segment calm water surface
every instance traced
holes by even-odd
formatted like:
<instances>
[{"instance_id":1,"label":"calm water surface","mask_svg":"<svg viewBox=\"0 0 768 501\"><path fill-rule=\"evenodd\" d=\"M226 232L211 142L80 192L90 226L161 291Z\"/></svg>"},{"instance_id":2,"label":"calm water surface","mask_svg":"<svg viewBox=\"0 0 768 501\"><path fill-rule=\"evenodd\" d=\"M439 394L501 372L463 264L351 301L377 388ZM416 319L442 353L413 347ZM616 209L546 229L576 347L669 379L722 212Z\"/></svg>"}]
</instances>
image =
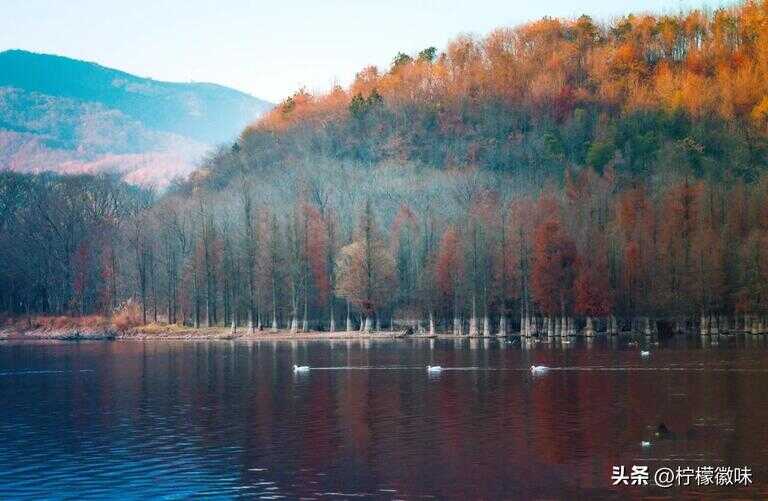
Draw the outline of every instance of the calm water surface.
<instances>
[{"instance_id":1,"label":"calm water surface","mask_svg":"<svg viewBox=\"0 0 768 501\"><path fill-rule=\"evenodd\" d=\"M768 497L768 338L736 337L705 344L699 339L676 339L651 347L651 357L643 360L626 339L602 339L565 345L541 343L529 347L493 340L258 342L160 342L0 343L0 498L218 498L241 497L309 499L366 497L410 499L481 498L601 498L703 496ZM612 465L647 466L751 466L755 483L748 488L704 488L611 487ZM663 421L676 436L661 441L652 435L658 423ZM535 377L527 369L533 364L560 368ZM446 368L438 376L425 373L427 363ZM313 367L307 374L293 374L293 363Z\"/></svg>"}]
</instances>

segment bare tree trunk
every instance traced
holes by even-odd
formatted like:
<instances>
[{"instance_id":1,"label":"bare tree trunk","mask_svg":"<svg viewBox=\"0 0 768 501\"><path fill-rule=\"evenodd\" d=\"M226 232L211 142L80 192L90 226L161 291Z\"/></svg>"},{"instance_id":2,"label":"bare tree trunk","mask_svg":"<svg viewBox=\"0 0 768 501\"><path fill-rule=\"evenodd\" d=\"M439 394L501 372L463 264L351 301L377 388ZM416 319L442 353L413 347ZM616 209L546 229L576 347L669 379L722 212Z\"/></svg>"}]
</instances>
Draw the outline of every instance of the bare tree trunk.
<instances>
[{"instance_id":1,"label":"bare tree trunk","mask_svg":"<svg viewBox=\"0 0 768 501\"><path fill-rule=\"evenodd\" d=\"M178 325L184 326L187 319L186 315L187 313L184 308L184 304L181 301L178 305L178 312L174 312L174 316Z\"/></svg>"},{"instance_id":2,"label":"bare tree trunk","mask_svg":"<svg viewBox=\"0 0 768 501\"><path fill-rule=\"evenodd\" d=\"M521 311L520 324L520 335L523 337L528 337L531 335L530 326L530 322L528 317L525 313Z\"/></svg>"},{"instance_id":3,"label":"bare tree trunk","mask_svg":"<svg viewBox=\"0 0 768 501\"><path fill-rule=\"evenodd\" d=\"M144 249L144 245L141 240L140 230L136 229L136 244L137 264L139 275L140 294L141 294L142 325L146 325L147 321L147 289L146 250Z\"/></svg>"},{"instance_id":4,"label":"bare tree trunk","mask_svg":"<svg viewBox=\"0 0 768 501\"><path fill-rule=\"evenodd\" d=\"M329 315L330 319L329 326L329 331L332 332L336 332L335 316L334 307L333 297L330 298L329 311Z\"/></svg>"},{"instance_id":5,"label":"bare tree trunk","mask_svg":"<svg viewBox=\"0 0 768 501\"><path fill-rule=\"evenodd\" d=\"M616 318L613 314L608 317L608 334L611 335L617 335L618 333L618 327Z\"/></svg>"},{"instance_id":6,"label":"bare tree trunk","mask_svg":"<svg viewBox=\"0 0 768 501\"><path fill-rule=\"evenodd\" d=\"M198 278L197 268L196 263L193 268L193 276L194 298L194 328L197 329L200 327L200 300Z\"/></svg>"},{"instance_id":7,"label":"bare tree trunk","mask_svg":"<svg viewBox=\"0 0 768 501\"><path fill-rule=\"evenodd\" d=\"M277 311L277 285L275 263L276 259L273 255L272 262L271 278L272 288L272 324L271 328L273 332L277 332L278 328ZM275 236L272 238L276 238L276 232L273 232Z\"/></svg>"},{"instance_id":8,"label":"bare tree trunk","mask_svg":"<svg viewBox=\"0 0 768 501\"><path fill-rule=\"evenodd\" d=\"M117 259L114 247L114 237L112 240L112 244L110 248L111 267L110 288L111 303L112 311L116 311L117 307L117 268L118 266Z\"/></svg>"},{"instance_id":9,"label":"bare tree trunk","mask_svg":"<svg viewBox=\"0 0 768 501\"><path fill-rule=\"evenodd\" d=\"M461 319L454 314L453 323L453 331L454 335L460 336L463 335L463 328Z\"/></svg>"},{"instance_id":10,"label":"bare tree trunk","mask_svg":"<svg viewBox=\"0 0 768 501\"><path fill-rule=\"evenodd\" d=\"M584 331L584 335L588 337L592 337L595 335L592 318L591 316L587 316L586 319L586 326Z\"/></svg>"},{"instance_id":11,"label":"bare tree trunk","mask_svg":"<svg viewBox=\"0 0 768 501\"><path fill-rule=\"evenodd\" d=\"M702 313L700 317L700 336L710 336L710 326L709 328L710 319L709 315Z\"/></svg>"},{"instance_id":12,"label":"bare tree trunk","mask_svg":"<svg viewBox=\"0 0 768 501\"><path fill-rule=\"evenodd\" d=\"M172 278L173 278L171 265L170 258L166 261L167 265L167 300L166 304L167 308L167 324L173 324L172 299L173 295L172 288Z\"/></svg>"},{"instance_id":13,"label":"bare tree trunk","mask_svg":"<svg viewBox=\"0 0 768 501\"><path fill-rule=\"evenodd\" d=\"M153 313L153 322L157 323L158 312L157 289L155 268L156 266L155 264L154 251L150 248L149 257L150 279L150 289L152 297Z\"/></svg>"},{"instance_id":14,"label":"bare tree trunk","mask_svg":"<svg viewBox=\"0 0 768 501\"><path fill-rule=\"evenodd\" d=\"M644 332L646 336L649 336L653 334L653 330L650 317L646 316L645 318L644 316Z\"/></svg>"},{"instance_id":15,"label":"bare tree trunk","mask_svg":"<svg viewBox=\"0 0 768 501\"><path fill-rule=\"evenodd\" d=\"M478 335L477 323L476 308L476 298L473 292L472 303L472 311L469 323L469 336L474 337Z\"/></svg>"}]
</instances>

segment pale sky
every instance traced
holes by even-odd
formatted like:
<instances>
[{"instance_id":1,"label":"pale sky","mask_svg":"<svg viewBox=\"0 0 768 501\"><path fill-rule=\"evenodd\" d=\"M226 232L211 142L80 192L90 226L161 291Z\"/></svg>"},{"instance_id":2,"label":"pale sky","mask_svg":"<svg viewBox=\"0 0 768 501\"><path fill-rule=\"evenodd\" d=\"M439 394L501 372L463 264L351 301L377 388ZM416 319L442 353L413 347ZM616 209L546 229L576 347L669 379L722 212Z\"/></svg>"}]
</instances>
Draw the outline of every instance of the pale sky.
<instances>
[{"instance_id":1,"label":"pale sky","mask_svg":"<svg viewBox=\"0 0 768 501\"><path fill-rule=\"evenodd\" d=\"M202 1L196 0L3 0L0 9L0 51L14 48L61 55L95 62L142 76L171 81L205 81L227 85L276 103L301 87L316 91L326 90L334 83L347 84L362 67L371 64L386 67L398 51L413 53L431 45L442 49L448 41L461 33L484 34L497 26L514 25L546 16L576 17L584 12L599 20L607 20L624 13L642 11L673 13L687 7L718 6L721 2L705 4L691 1L639 0L586 0L579 2L563 0L517 1L503 0L314 0L251 1L247 0Z\"/></svg>"}]
</instances>

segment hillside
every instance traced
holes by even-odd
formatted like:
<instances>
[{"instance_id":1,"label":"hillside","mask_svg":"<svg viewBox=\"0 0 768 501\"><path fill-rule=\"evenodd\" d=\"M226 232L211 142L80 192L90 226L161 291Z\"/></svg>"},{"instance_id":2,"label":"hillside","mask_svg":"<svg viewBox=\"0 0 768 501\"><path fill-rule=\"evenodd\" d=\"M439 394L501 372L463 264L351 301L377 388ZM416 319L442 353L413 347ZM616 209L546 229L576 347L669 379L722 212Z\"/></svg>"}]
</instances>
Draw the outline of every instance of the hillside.
<instances>
[{"instance_id":1,"label":"hillside","mask_svg":"<svg viewBox=\"0 0 768 501\"><path fill-rule=\"evenodd\" d=\"M94 64L62 57L13 50L0 53L0 168L29 172L33 171L84 172L119 171L132 181L164 183L173 176L187 174L210 146L234 138L242 127L270 108L270 104L238 91L213 84L158 82Z\"/></svg>"},{"instance_id":2,"label":"hillside","mask_svg":"<svg viewBox=\"0 0 768 501\"><path fill-rule=\"evenodd\" d=\"M324 157L372 164L383 161L411 160L438 168L473 165L492 171L512 173L541 182L552 177L561 179L566 169L592 167L601 173L609 164L625 177L641 176L649 182L667 175L756 180L767 165L766 135L768 124L768 37L765 3L749 2L710 13L695 10L674 16L628 15L603 25L586 16L571 20L549 18L512 28L500 28L483 37L459 36L440 52L431 47L417 54L397 54L389 68L363 67L349 88L337 88L326 94L297 93L283 102L245 132L241 145L249 155L260 156L259 166L275 158ZM211 169L217 185L225 184L229 174L221 166Z\"/></svg>"}]
</instances>

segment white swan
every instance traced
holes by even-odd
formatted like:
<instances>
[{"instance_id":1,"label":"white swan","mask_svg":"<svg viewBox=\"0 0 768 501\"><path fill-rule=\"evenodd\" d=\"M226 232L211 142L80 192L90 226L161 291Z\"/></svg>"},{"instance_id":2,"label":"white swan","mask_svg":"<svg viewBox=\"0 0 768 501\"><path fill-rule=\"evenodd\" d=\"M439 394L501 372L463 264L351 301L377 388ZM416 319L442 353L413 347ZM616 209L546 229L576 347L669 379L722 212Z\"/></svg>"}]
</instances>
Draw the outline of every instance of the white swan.
<instances>
[{"instance_id":1,"label":"white swan","mask_svg":"<svg viewBox=\"0 0 768 501\"><path fill-rule=\"evenodd\" d=\"M543 366L538 366L532 365L531 368L531 373L534 374L539 374L547 371L549 367Z\"/></svg>"},{"instance_id":2,"label":"white swan","mask_svg":"<svg viewBox=\"0 0 768 501\"><path fill-rule=\"evenodd\" d=\"M649 357L650 355L650 351L641 351L640 353L641 357Z\"/></svg>"},{"instance_id":3,"label":"white swan","mask_svg":"<svg viewBox=\"0 0 768 501\"><path fill-rule=\"evenodd\" d=\"M442 368L441 366L432 366L428 365L426 369L427 369L427 372L431 372L434 373L439 372L443 369Z\"/></svg>"},{"instance_id":4,"label":"white swan","mask_svg":"<svg viewBox=\"0 0 768 501\"><path fill-rule=\"evenodd\" d=\"M651 446L651 442L647 441L642 441L641 444L642 447L649 447Z\"/></svg>"},{"instance_id":5,"label":"white swan","mask_svg":"<svg viewBox=\"0 0 768 501\"><path fill-rule=\"evenodd\" d=\"M307 372L311 369L310 368L309 366L301 366L293 365L293 369L294 373L303 372Z\"/></svg>"}]
</instances>

